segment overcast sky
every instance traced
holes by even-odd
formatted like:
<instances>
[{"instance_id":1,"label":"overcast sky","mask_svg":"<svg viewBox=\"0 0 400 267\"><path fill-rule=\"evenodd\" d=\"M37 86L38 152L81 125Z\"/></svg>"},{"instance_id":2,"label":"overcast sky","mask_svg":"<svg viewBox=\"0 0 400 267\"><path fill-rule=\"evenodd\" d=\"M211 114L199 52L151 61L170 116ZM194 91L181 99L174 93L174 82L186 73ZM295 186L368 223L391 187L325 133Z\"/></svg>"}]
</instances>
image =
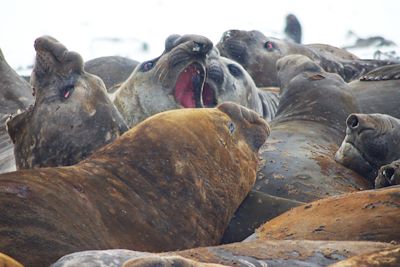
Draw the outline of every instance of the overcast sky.
<instances>
[{"instance_id":1,"label":"overcast sky","mask_svg":"<svg viewBox=\"0 0 400 267\"><path fill-rule=\"evenodd\" d=\"M140 1L126 0L100 1L78 0L59 1L53 0L8 0L2 1L0 21L0 46L7 60L13 68L31 64L35 53L32 42L41 35L52 35L70 49L79 52L85 60L106 55L118 55L127 56L140 61L158 56L162 51L165 38L172 33L182 34L191 33L205 35L217 44L223 32L230 29L259 30L268 35L282 35L285 15L293 12L299 19L303 28L303 43L323 43L339 46L346 45L346 34L348 30L354 31L361 37L379 35L400 44L400 1L396 0L371 1L367 0L337 1L309 0L280 0L276 1L258 0L235 1L231 0L144 0ZM149 45L149 50L145 54L141 49L144 41ZM113 37L115 42L111 42Z\"/></svg>"}]
</instances>

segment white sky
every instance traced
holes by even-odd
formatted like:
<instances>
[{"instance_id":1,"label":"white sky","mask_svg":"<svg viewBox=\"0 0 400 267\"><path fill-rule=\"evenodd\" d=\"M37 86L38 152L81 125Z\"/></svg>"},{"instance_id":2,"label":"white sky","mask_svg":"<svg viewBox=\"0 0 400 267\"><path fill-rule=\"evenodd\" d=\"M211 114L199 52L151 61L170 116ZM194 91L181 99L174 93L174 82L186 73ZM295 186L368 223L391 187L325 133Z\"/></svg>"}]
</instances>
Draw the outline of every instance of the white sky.
<instances>
[{"instance_id":1,"label":"white sky","mask_svg":"<svg viewBox=\"0 0 400 267\"><path fill-rule=\"evenodd\" d=\"M69 50L77 51L82 55L85 61L97 57L111 55L122 55L140 61L156 57L162 52L165 38L172 33L184 34L191 33L205 35L217 44L223 32L230 29L259 30L268 35L280 35L284 27L284 19L287 13L294 13L299 19L303 28L303 43L323 43L339 46L346 44L346 32L351 29L361 37L379 35L394 41L400 46L400 0L382 0L378 1L364 0L338 1L308 0L279 0L275 1L263 0L200 0L196 1L180 0L117 0L109 1L69 0L65 1L49 0L2 0L0 22L0 46L8 62L14 69L31 64L35 54L33 43L36 38L42 35L51 35L67 46ZM137 40L148 42L150 49L148 53L140 53ZM101 38L120 38L125 42L114 43L108 42Z\"/></svg>"}]
</instances>

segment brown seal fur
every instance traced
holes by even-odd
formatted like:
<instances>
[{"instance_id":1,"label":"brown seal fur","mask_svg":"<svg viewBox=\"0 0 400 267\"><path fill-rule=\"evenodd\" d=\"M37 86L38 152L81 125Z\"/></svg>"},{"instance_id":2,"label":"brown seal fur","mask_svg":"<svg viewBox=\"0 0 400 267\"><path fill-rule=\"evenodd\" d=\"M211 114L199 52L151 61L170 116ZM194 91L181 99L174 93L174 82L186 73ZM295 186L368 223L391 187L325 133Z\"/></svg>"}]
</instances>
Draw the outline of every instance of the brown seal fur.
<instances>
[{"instance_id":1,"label":"brown seal fur","mask_svg":"<svg viewBox=\"0 0 400 267\"><path fill-rule=\"evenodd\" d=\"M263 161L254 189L276 196L306 202L334 195L372 188L372 184L354 172L335 162L334 156L345 134L345 120L350 113L358 109L354 98L348 91L348 86L338 75L326 72L314 62L302 55L291 55L283 58L277 62L278 76L282 86L278 110L275 118L271 123L271 135L266 143L260 150L260 154Z\"/></svg>"},{"instance_id":2,"label":"brown seal fur","mask_svg":"<svg viewBox=\"0 0 400 267\"><path fill-rule=\"evenodd\" d=\"M330 267L375 267L373 266L380 267L396 267L400 266L400 246L393 248L383 249L385 250L364 254L355 256L345 260L336 263L329 266Z\"/></svg>"},{"instance_id":3,"label":"brown seal fur","mask_svg":"<svg viewBox=\"0 0 400 267\"><path fill-rule=\"evenodd\" d=\"M0 173L16 170L14 154L14 147L6 129L6 121L11 114L17 113L18 110L23 110L33 103L32 89L29 84L14 71L9 65L3 55L0 49Z\"/></svg>"},{"instance_id":4,"label":"brown seal fur","mask_svg":"<svg viewBox=\"0 0 400 267\"><path fill-rule=\"evenodd\" d=\"M250 31L230 30L225 32L217 46L222 56L230 58L240 63L250 74L253 78L257 86L261 87L272 86L279 86L275 66L277 61L282 57L293 54L299 54L307 56L322 67L325 71L339 74L346 82L357 79L369 71L380 66L397 63L393 61L377 60L364 60L356 59L355 56L348 52L332 46L320 44L303 45L292 42L266 36L258 31Z\"/></svg>"},{"instance_id":5,"label":"brown seal fur","mask_svg":"<svg viewBox=\"0 0 400 267\"><path fill-rule=\"evenodd\" d=\"M107 262L120 262L130 254L132 260L143 259L158 259L168 257L181 257L202 263L216 263L231 266L253 266L257 267L274 266L290 266L294 267L315 266L325 266L350 257L383 249L393 248L394 246L389 243L357 241L318 241L296 240L259 240L250 242L242 242L233 244L211 247L196 248L188 250L155 254L131 251L124 251L118 250L113 254L111 250L101 251L92 251L76 253L67 255L55 263L52 267L66 267L70 264L88 263L91 262L102 263L105 267ZM109 257L111 253L114 257Z\"/></svg>"},{"instance_id":6,"label":"brown seal fur","mask_svg":"<svg viewBox=\"0 0 400 267\"><path fill-rule=\"evenodd\" d=\"M8 132L15 146L14 150L17 169L40 167L72 165L87 157L97 149L109 143L128 129L121 116L107 95L103 82L98 77L84 71L82 57L76 52L68 51L66 47L50 36L44 36L35 40L36 59L31 78L31 82L36 97L34 106L10 119L7 123Z\"/></svg>"},{"instance_id":7,"label":"brown seal fur","mask_svg":"<svg viewBox=\"0 0 400 267\"><path fill-rule=\"evenodd\" d=\"M257 230L256 236L261 239L295 239L300 240L304 239L311 240L358 240L387 242L394 241L400 241L400 231L398 231L400 223L400 186L395 186L382 189L374 190L369 190L341 195L322 199L293 209L269 221Z\"/></svg>"},{"instance_id":8,"label":"brown seal fur","mask_svg":"<svg viewBox=\"0 0 400 267\"><path fill-rule=\"evenodd\" d=\"M400 158L400 120L388 115L382 114L363 114L355 113L349 115L346 121L347 126L346 135L340 147L335 156L336 161L353 170L372 182L374 181L378 173L380 167Z\"/></svg>"},{"instance_id":9,"label":"brown seal fur","mask_svg":"<svg viewBox=\"0 0 400 267\"><path fill-rule=\"evenodd\" d=\"M12 258L2 253L0 253L0 267L22 267L24 266Z\"/></svg>"},{"instance_id":10,"label":"brown seal fur","mask_svg":"<svg viewBox=\"0 0 400 267\"><path fill-rule=\"evenodd\" d=\"M389 164L385 165L381 167L375 180L375 188L380 188L395 185L400 185L400 160L396 160Z\"/></svg>"},{"instance_id":11,"label":"brown seal fur","mask_svg":"<svg viewBox=\"0 0 400 267\"><path fill-rule=\"evenodd\" d=\"M254 112L232 103L224 103L217 108L207 109L185 109L169 111L155 115L129 131L85 160L73 166L24 170L0 175L0 250L19 260L28 266L38 265L43 266L68 253L90 249L123 248L145 251L165 251L217 244L234 212L250 190L255 180L258 161L257 152L268 136L269 130L267 123Z\"/></svg>"},{"instance_id":12,"label":"brown seal fur","mask_svg":"<svg viewBox=\"0 0 400 267\"><path fill-rule=\"evenodd\" d=\"M92 59L86 62L84 67L86 72L96 75L102 79L107 89L108 93L114 93L124 81L128 78L139 63L138 61L133 60L129 58L118 56L106 56Z\"/></svg>"},{"instance_id":13,"label":"brown seal fur","mask_svg":"<svg viewBox=\"0 0 400 267\"><path fill-rule=\"evenodd\" d=\"M400 119L400 110L399 106L400 98L400 64L384 66L372 71L366 74L356 81L351 82L349 85L351 92L355 97L360 107L360 111L367 114L374 113L378 113L387 114Z\"/></svg>"},{"instance_id":14,"label":"brown seal fur","mask_svg":"<svg viewBox=\"0 0 400 267\"><path fill-rule=\"evenodd\" d=\"M212 42L207 38L199 35L170 35L165 42L165 50L160 56L155 59L143 62L137 67L131 75L121 86L116 93L114 103L130 127L131 127L150 116L163 111L180 108L189 108L209 106L216 103L214 94L206 95L209 92L203 92L203 87L206 75L205 59L213 46Z\"/></svg>"}]
</instances>

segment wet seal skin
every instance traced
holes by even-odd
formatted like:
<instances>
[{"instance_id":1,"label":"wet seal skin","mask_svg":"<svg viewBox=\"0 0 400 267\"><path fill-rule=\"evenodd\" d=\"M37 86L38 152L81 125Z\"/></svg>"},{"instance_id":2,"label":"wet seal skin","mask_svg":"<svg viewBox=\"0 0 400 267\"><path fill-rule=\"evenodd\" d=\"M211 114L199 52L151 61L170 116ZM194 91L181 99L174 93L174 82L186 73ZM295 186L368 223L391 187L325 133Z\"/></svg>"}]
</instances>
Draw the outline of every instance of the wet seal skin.
<instances>
[{"instance_id":1,"label":"wet seal skin","mask_svg":"<svg viewBox=\"0 0 400 267\"><path fill-rule=\"evenodd\" d=\"M382 166L379 171L378 174L377 178L375 180L375 188L379 188L396 185L400 185L400 160L396 160L389 164Z\"/></svg>"},{"instance_id":2,"label":"wet seal skin","mask_svg":"<svg viewBox=\"0 0 400 267\"><path fill-rule=\"evenodd\" d=\"M371 183L353 171L334 161L334 156L345 134L345 121L349 113L359 110L352 95L348 91L348 85L336 74L328 73L307 57L300 55L289 55L278 61L277 65L281 88L280 102L276 116L271 123L271 134L266 143L260 150L262 161L261 167L257 175L256 183L253 189L275 196L302 202L308 202L330 196L372 188Z\"/></svg>"},{"instance_id":3,"label":"wet seal skin","mask_svg":"<svg viewBox=\"0 0 400 267\"><path fill-rule=\"evenodd\" d=\"M335 73L339 75L347 82L357 79L373 69L385 65L399 63L394 61L380 60L362 60L347 51L329 45L319 44L302 45L294 42L282 40L276 38L268 37L258 31L229 30L223 33L222 37L217 46L222 56L230 58L238 62L247 70L254 80L257 86L261 87L272 86L279 86L278 79L275 67L277 61L287 55L300 54L306 56L322 67L326 72Z\"/></svg>"},{"instance_id":4,"label":"wet seal skin","mask_svg":"<svg viewBox=\"0 0 400 267\"><path fill-rule=\"evenodd\" d=\"M268 123L253 111L233 103L223 103L216 108L202 109L183 109L168 111L152 116L76 165L65 167L42 168L18 171L0 175L0 240L0 251L8 254L27 266L46 266L69 253L91 249L125 248L133 250L159 252L218 244L229 221L240 204L251 189L255 181L258 162L258 151L269 134Z\"/></svg>"},{"instance_id":5,"label":"wet seal skin","mask_svg":"<svg viewBox=\"0 0 400 267\"><path fill-rule=\"evenodd\" d=\"M111 94L115 92L124 81L128 78L139 63L138 61L133 60L129 58L118 56L106 56L92 59L86 62L84 66L86 72L93 74L101 78L106 86L107 92Z\"/></svg>"},{"instance_id":6,"label":"wet seal skin","mask_svg":"<svg viewBox=\"0 0 400 267\"><path fill-rule=\"evenodd\" d=\"M340 147L335 156L335 160L346 167L355 171L373 183L378 174L379 168L382 166L400 158L400 120L391 116L383 114L366 114L354 113L349 115L346 121L347 128L345 137Z\"/></svg>"},{"instance_id":7,"label":"wet seal skin","mask_svg":"<svg viewBox=\"0 0 400 267\"><path fill-rule=\"evenodd\" d=\"M383 242L400 241L400 232L397 230L400 222L400 186L394 186L381 189L368 190L331 197L315 201L305 205L294 208L267 222L256 231L256 237L260 239L271 240L275 239L318 240L352 240L375 241Z\"/></svg>"},{"instance_id":8,"label":"wet seal skin","mask_svg":"<svg viewBox=\"0 0 400 267\"><path fill-rule=\"evenodd\" d=\"M380 267L395 267L400 266L400 246L396 246L395 248L390 248L375 252L359 255L350 258L336 263L329 266L330 267L375 267L373 266Z\"/></svg>"},{"instance_id":9,"label":"wet seal skin","mask_svg":"<svg viewBox=\"0 0 400 267\"><path fill-rule=\"evenodd\" d=\"M128 267L132 263L139 264L133 266L149 266L148 263L157 263L157 266L171 266L171 262L178 265L172 266L204 266L201 264L220 264L226 266L253 266L257 267L274 266L292 266L296 267L313 266L325 266L360 254L369 253L379 250L390 249L396 247L390 243L355 241L318 241L296 240L256 240L258 241L244 242L212 247L204 247L181 251L170 252L158 254L123 250L88 251L71 254L65 256L50 267L60 267L81 266L85 263L90 264L96 263L96 266L110 266L109 262L118 263L123 262L130 254L131 260L126 261L124 266Z\"/></svg>"},{"instance_id":10,"label":"wet seal skin","mask_svg":"<svg viewBox=\"0 0 400 267\"><path fill-rule=\"evenodd\" d=\"M97 77L84 71L82 57L76 52L68 51L65 46L52 37L43 35L35 40L36 59L34 68L31 77L31 83L36 97L35 104L23 112L14 116L7 121L7 130L14 144L15 161L18 169L41 167L72 165L92 154L97 149L111 142L128 129L123 119L107 95L103 81Z\"/></svg>"},{"instance_id":11,"label":"wet seal skin","mask_svg":"<svg viewBox=\"0 0 400 267\"><path fill-rule=\"evenodd\" d=\"M12 171L16 170L14 154L14 147L6 129L6 121L10 115L26 109L29 105L33 103L34 99L32 95L32 90L29 84L13 70L6 60L1 50L0 51L0 124L0 173Z\"/></svg>"},{"instance_id":12,"label":"wet seal skin","mask_svg":"<svg viewBox=\"0 0 400 267\"><path fill-rule=\"evenodd\" d=\"M268 121L270 121L274 118L279 102L279 91L270 90L257 88L252 78L242 66L233 60L220 56L218 51L215 47L210 53L206 59L207 75L203 90L203 95L211 96L215 95L216 104L222 103L228 101L242 105L255 111ZM215 105L210 100L205 102L211 102L211 106Z\"/></svg>"},{"instance_id":13,"label":"wet seal skin","mask_svg":"<svg viewBox=\"0 0 400 267\"><path fill-rule=\"evenodd\" d=\"M400 101L400 64L396 64L394 65L384 66L376 69L364 75L358 80L351 82L349 85L351 92L355 97L360 107L360 111L367 114L376 113L386 114L400 119L400 110L398 104Z\"/></svg>"},{"instance_id":14,"label":"wet seal skin","mask_svg":"<svg viewBox=\"0 0 400 267\"><path fill-rule=\"evenodd\" d=\"M180 108L191 108L209 106L216 102L215 96L209 92L203 91L203 87L206 76L206 65L205 60L207 55L213 47L212 43L208 38L197 35L171 35L166 39L164 52L158 57L152 60L146 61L137 66L133 73L121 86L116 93L114 103L130 127L131 127L150 116L163 111Z\"/></svg>"}]
</instances>

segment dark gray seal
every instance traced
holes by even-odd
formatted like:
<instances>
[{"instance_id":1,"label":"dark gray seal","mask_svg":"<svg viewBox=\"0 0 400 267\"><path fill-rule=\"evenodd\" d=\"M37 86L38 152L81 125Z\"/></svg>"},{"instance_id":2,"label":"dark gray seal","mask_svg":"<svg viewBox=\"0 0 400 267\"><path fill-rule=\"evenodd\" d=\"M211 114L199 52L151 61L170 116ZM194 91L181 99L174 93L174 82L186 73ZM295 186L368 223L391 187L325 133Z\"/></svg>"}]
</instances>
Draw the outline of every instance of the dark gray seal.
<instances>
[{"instance_id":1,"label":"dark gray seal","mask_svg":"<svg viewBox=\"0 0 400 267\"><path fill-rule=\"evenodd\" d=\"M377 178L375 180L375 188L380 188L389 186L398 185L400 184L400 160L396 160L389 164L382 166L379 171L378 174Z\"/></svg>"},{"instance_id":2,"label":"dark gray seal","mask_svg":"<svg viewBox=\"0 0 400 267\"><path fill-rule=\"evenodd\" d=\"M106 56L88 60L90 61L85 62L84 68L86 72L93 74L101 78L105 84L108 93L114 93L124 81L128 78L139 63L138 61L133 60L129 58L118 56Z\"/></svg>"},{"instance_id":3,"label":"dark gray seal","mask_svg":"<svg viewBox=\"0 0 400 267\"><path fill-rule=\"evenodd\" d=\"M253 80L246 70L238 63L230 59L220 56L217 49L213 49L206 59L207 75L203 90L205 96L216 96L206 102L213 104L212 100L216 100L217 104L229 101L242 105L255 111L268 121L270 121L274 118L279 102L279 91L275 91L257 88Z\"/></svg>"},{"instance_id":4,"label":"dark gray seal","mask_svg":"<svg viewBox=\"0 0 400 267\"><path fill-rule=\"evenodd\" d=\"M301 54L307 56L322 67L325 71L339 74L347 82L357 79L369 71L380 66L397 63L392 61L374 60L358 60L353 54L332 46L319 44L315 45L303 45L266 36L258 31L250 31L230 30L225 32L217 46L222 56L230 58L240 63L249 73L253 78L257 86L261 87L270 86L279 86L275 66L277 61L284 56L292 54Z\"/></svg>"},{"instance_id":5,"label":"dark gray seal","mask_svg":"<svg viewBox=\"0 0 400 267\"><path fill-rule=\"evenodd\" d=\"M203 91L203 87L206 76L206 56L214 46L208 38L197 35L171 35L166 39L164 52L158 57L152 60L142 62L134 71L131 75L121 86L116 93L114 103L130 127L131 127L150 116L163 111L180 108L192 108L216 105L214 92Z\"/></svg>"},{"instance_id":6,"label":"dark gray seal","mask_svg":"<svg viewBox=\"0 0 400 267\"><path fill-rule=\"evenodd\" d=\"M285 22L286 22L284 30L284 32L287 38L292 41L296 43L301 44L302 42L302 28L300 23L297 17L293 14L288 14L285 18Z\"/></svg>"},{"instance_id":7,"label":"dark gray seal","mask_svg":"<svg viewBox=\"0 0 400 267\"><path fill-rule=\"evenodd\" d=\"M44 36L35 40L36 59L34 68L31 77L31 82L36 97L34 105L24 112L12 117L7 123L8 132L15 146L14 150L17 169L52 166L62 166L74 164L87 157L97 149L112 141L128 129L121 116L108 97L103 82L100 78L84 71L82 58L78 53L69 51L63 45L53 38L48 36Z\"/></svg>"},{"instance_id":8,"label":"dark gray seal","mask_svg":"<svg viewBox=\"0 0 400 267\"><path fill-rule=\"evenodd\" d=\"M396 160L400 158L400 120L388 115L380 114L363 114L355 113L348 116L346 122L347 126L346 135L340 147L335 156L335 160L348 168L353 170L372 182L374 181L377 176L379 168L384 165Z\"/></svg>"},{"instance_id":9,"label":"dark gray seal","mask_svg":"<svg viewBox=\"0 0 400 267\"><path fill-rule=\"evenodd\" d=\"M275 119L271 123L271 134L267 142L259 151L263 162L259 172L254 189L276 196L306 202L334 195L372 188L372 184L356 173L335 162L334 156L345 134L345 123L347 115L359 109L354 98L349 92L348 84L336 74L326 72L317 64L306 56L300 55L291 55L283 58L277 62L277 71L281 89L280 101Z\"/></svg>"},{"instance_id":10,"label":"dark gray seal","mask_svg":"<svg viewBox=\"0 0 400 267\"><path fill-rule=\"evenodd\" d=\"M363 113L380 113L390 115L400 119L400 110L399 106L400 100L400 64L396 64L394 65L384 66L376 69L364 75L358 80L354 81L349 84L351 92L355 97L360 107L360 111Z\"/></svg>"},{"instance_id":11,"label":"dark gray seal","mask_svg":"<svg viewBox=\"0 0 400 267\"><path fill-rule=\"evenodd\" d=\"M6 129L6 121L10 115L26 109L29 105L33 103L33 99L31 86L10 67L3 55L2 51L0 49L0 124L0 173L11 171L14 171L16 168L14 154L14 147Z\"/></svg>"}]
</instances>

